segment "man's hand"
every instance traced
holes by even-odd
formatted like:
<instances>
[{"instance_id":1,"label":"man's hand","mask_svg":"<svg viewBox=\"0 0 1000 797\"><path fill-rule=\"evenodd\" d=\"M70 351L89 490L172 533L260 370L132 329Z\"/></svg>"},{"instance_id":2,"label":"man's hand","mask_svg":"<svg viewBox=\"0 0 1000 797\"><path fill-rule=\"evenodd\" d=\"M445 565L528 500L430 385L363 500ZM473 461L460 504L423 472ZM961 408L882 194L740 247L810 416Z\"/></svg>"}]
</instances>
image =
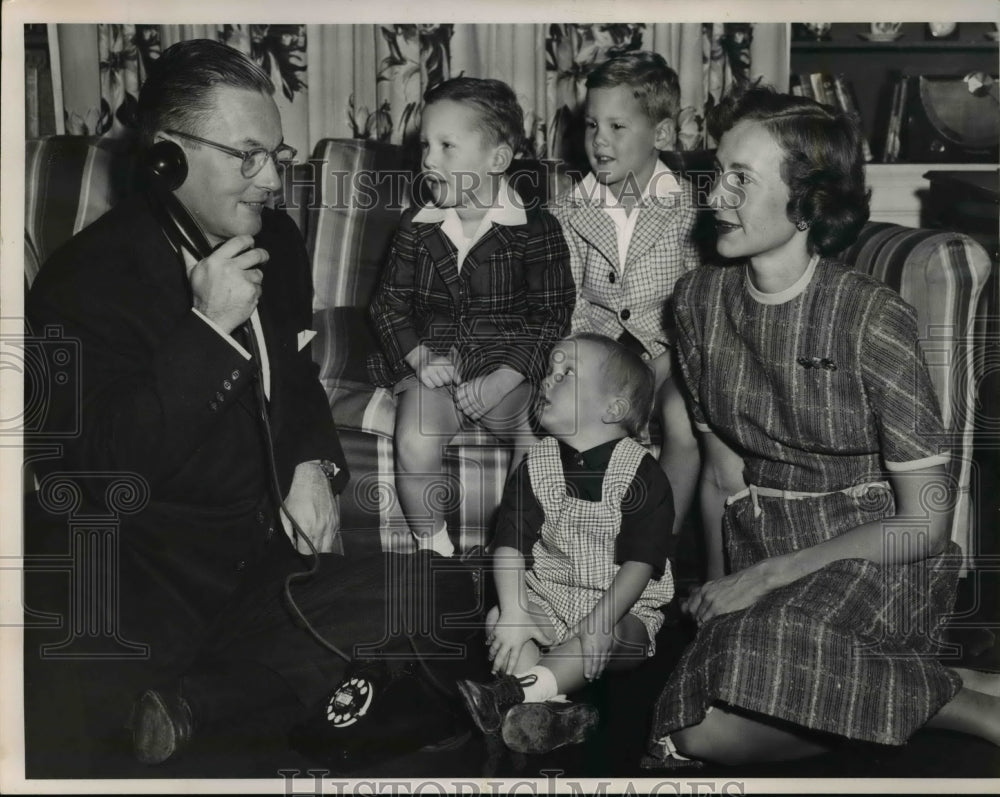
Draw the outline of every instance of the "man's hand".
<instances>
[{"instance_id":1,"label":"man's hand","mask_svg":"<svg viewBox=\"0 0 1000 797\"><path fill-rule=\"evenodd\" d=\"M404 359L413 370L420 381L426 388L438 388L453 384L458 381L454 363L449 357L436 354L422 344L418 344L415 348L408 353Z\"/></svg>"},{"instance_id":2,"label":"man's hand","mask_svg":"<svg viewBox=\"0 0 1000 797\"><path fill-rule=\"evenodd\" d=\"M192 269L189 276L193 295L193 306L228 334L249 318L256 306L261 294L262 271L258 268L269 260L267 250L253 247L253 237L248 235L239 235L223 243L208 257L198 262Z\"/></svg>"},{"instance_id":3,"label":"man's hand","mask_svg":"<svg viewBox=\"0 0 1000 797\"><path fill-rule=\"evenodd\" d=\"M525 379L523 375L509 368L500 368L488 374L465 382L456 387L454 397L455 404L461 412L474 421L478 421L498 404Z\"/></svg>"},{"instance_id":4,"label":"man's hand","mask_svg":"<svg viewBox=\"0 0 1000 797\"><path fill-rule=\"evenodd\" d=\"M325 474L317 462L300 463L296 468L289 492L285 499L285 505L300 527L313 543L319 553L331 552L337 529L337 515L333 497ZM305 540L297 539L288 517L282 511L281 518L284 529L299 553L311 553Z\"/></svg>"},{"instance_id":5,"label":"man's hand","mask_svg":"<svg viewBox=\"0 0 1000 797\"><path fill-rule=\"evenodd\" d=\"M529 613L524 610L513 610L502 611L496 623L487 635L488 654L491 661L493 674L513 674L523 646L532 638L542 646L550 645L552 641L547 632L539 627Z\"/></svg>"}]
</instances>

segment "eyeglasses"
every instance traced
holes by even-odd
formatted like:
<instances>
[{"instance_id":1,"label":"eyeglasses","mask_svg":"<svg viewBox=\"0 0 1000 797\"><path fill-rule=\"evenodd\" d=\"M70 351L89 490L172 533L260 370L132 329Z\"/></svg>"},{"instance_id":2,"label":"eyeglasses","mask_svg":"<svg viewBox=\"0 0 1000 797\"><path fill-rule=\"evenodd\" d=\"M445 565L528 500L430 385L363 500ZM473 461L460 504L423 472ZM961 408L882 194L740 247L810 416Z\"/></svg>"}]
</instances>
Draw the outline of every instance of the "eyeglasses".
<instances>
[{"instance_id":1,"label":"eyeglasses","mask_svg":"<svg viewBox=\"0 0 1000 797\"><path fill-rule=\"evenodd\" d=\"M175 130L165 130L167 133L191 140L210 147L242 160L241 169L242 176L248 179L257 175L265 166L269 157L273 161L276 167L290 165L297 153L297 149L283 143L271 152L264 148L255 148L247 151L234 148L197 136Z\"/></svg>"}]
</instances>

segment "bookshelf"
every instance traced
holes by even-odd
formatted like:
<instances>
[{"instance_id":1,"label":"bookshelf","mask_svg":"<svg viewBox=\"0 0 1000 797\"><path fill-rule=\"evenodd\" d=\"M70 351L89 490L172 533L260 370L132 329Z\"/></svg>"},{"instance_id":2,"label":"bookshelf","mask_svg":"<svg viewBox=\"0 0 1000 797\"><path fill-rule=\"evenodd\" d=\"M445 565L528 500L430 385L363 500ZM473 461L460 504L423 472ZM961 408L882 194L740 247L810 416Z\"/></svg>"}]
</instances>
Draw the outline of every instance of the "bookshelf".
<instances>
[{"instance_id":1,"label":"bookshelf","mask_svg":"<svg viewBox=\"0 0 1000 797\"><path fill-rule=\"evenodd\" d=\"M996 76L1000 70L998 43L989 37L997 28L988 22L959 22L956 38L939 41L928 37L925 23L902 23L897 40L884 42L870 41L862 38L870 32L868 23L836 23L831 26L828 39L822 40L794 38L790 46L790 71L794 76L821 73L843 75L853 88L863 129L872 149L875 163L883 162L886 132L889 122L895 80L901 75L962 75L978 71Z\"/></svg>"}]
</instances>

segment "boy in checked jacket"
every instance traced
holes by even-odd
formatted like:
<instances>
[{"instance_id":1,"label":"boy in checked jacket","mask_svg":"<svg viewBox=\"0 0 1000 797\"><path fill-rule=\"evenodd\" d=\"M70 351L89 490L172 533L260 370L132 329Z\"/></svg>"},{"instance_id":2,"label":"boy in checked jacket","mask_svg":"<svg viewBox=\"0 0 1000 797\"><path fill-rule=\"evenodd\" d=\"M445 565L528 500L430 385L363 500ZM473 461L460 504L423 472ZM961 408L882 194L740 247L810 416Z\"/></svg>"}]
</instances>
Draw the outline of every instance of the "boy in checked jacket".
<instances>
[{"instance_id":1,"label":"boy in checked jacket","mask_svg":"<svg viewBox=\"0 0 1000 797\"><path fill-rule=\"evenodd\" d=\"M677 75L659 55L650 52L636 52L613 58L594 69L588 77L585 110L585 148L592 171L568 194L549 206L562 225L570 250L573 275L579 292L572 320L572 332L593 332L612 337L645 359L655 373L654 417L660 422L664 436L659 460L674 489L676 533L693 498L699 471L699 451L682 396L671 375L671 340L664 324L666 306L678 277L701 264L692 233L697 215L688 185L682 182L659 160L660 152L674 148L680 95Z\"/></svg>"}]
</instances>

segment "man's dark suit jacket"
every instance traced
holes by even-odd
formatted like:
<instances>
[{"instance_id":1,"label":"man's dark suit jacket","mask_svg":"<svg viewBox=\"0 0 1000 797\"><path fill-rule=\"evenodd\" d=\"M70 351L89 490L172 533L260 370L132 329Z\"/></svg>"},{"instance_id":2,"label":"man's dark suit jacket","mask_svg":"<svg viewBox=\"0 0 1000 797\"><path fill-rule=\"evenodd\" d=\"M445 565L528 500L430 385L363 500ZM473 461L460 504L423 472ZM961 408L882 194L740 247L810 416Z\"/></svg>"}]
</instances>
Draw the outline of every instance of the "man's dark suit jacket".
<instances>
[{"instance_id":1,"label":"man's dark suit jacket","mask_svg":"<svg viewBox=\"0 0 1000 797\"><path fill-rule=\"evenodd\" d=\"M281 545L283 532L270 496L264 443L252 385L259 369L192 311L192 296L185 268L141 198L113 209L56 252L42 269L27 299L28 324L36 335L52 324L81 343L82 406L55 398L48 411L51 428L65 428L67 418L80 411L81 435L64 441L63 459L42 464L38 470L123 471L138 474L149 486L149 502L139 514L121 516L121 613L128 639L151 644L154 659L182 660L254 564L268 555L271 536ZM287 215L265 209L256 245L269 251L258 308L271 364L269 414L281 493L286 496L296 463L326 458L347 467L308 346L299 351L298 333L311 327L312 278L300 234Z\"/></svg>"}]
</instances>

